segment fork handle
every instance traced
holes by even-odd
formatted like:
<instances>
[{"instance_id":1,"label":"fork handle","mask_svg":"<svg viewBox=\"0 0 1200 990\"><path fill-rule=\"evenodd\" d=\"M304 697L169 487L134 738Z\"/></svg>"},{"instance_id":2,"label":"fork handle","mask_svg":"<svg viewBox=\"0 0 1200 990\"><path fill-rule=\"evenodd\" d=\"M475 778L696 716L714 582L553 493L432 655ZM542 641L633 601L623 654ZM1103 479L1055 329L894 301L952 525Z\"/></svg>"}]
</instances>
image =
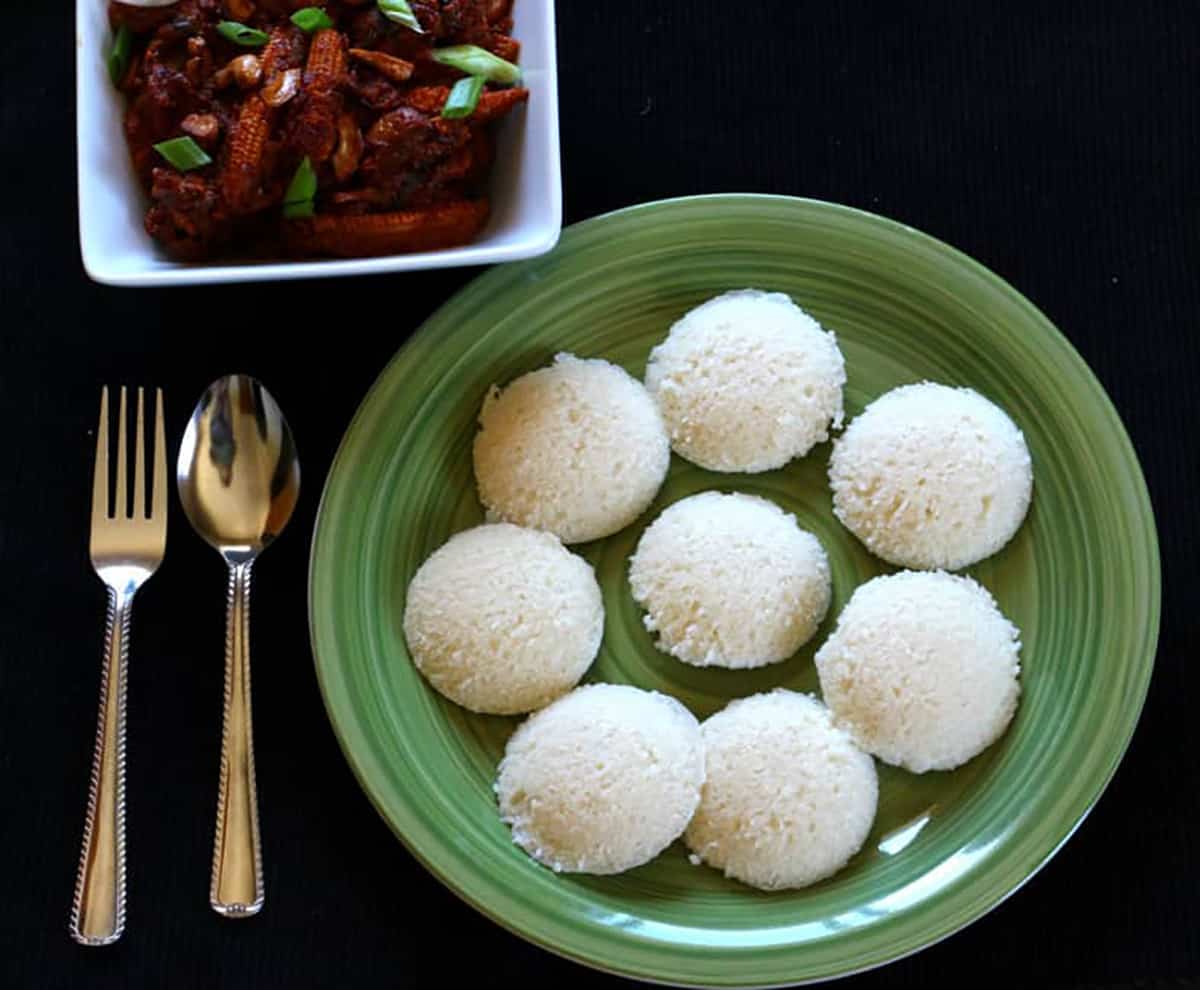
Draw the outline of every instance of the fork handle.
<instances>
[{"instance_id":1,"label":"fork handle","mask_svg":"<svg viewBox=\"0 0 1200 990\"><path fill-rule=\"evenodd\" d=\"M228 596L223 728L218 804L210 894L210 907L225 917L237 918L255 915L263 907L264 891L253 749L249 636L249 605L252 561L230 563Z\"/></svg>"},{"instance_id":2,"label":"fork handle","mask_svg":"<svg viewBox=\"0 0 1200 990\"><path fill-rule=\"evenodd\" d=\"M82 849L70 919L70 935L82 945L96 946L115 943L124 930L126 906L125 783L126 725L128 656L133 598L132 590L109 588L104 659L102 670L99 709Z\"/></svg>"}]
</instances>

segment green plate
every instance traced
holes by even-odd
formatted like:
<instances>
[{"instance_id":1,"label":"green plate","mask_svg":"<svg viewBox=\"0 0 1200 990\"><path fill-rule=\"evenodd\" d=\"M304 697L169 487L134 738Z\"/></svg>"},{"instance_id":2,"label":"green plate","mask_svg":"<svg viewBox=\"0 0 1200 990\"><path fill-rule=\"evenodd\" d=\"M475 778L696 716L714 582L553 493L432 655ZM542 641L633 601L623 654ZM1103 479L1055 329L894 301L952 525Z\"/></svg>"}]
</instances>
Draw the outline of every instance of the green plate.
<instances>
[{"instance_id":1,"label":"green plate","mask_svg":"<svg viewBox=\"0 0 1200 990\"><path fill-rule=\"evenodd\" d=\"M1138 463L1119 418L1082 359L1039 311L1003 281L955 250L910 228L852 209L794 198L737 195L682 199L639 206L578 224L543 258L490 270L443 306L399 352L364 400L332 465L316 527L310 573L310 622L317 671L331 721L361 785L404 844L445 884L500 924L555 952L612 972L670 983L728 986L779 985L826 978L875 966L927 946L984 914L1042 866L1087 814L1115 770L1137 722L1152 670L1160 607L1160 572L1152 512ZM516 849L495 811L492 776L516 719L472 715L439 698L417 674L407 654L401 624L406 585L422 560L453 533L482 520L472 478L471 445L478 408L487 388L544 364L559 350L612 359L640 379L649 350L685 310L719 292L744 286L786 292L837 334L847 360L847 415L894 385L926 379L971 386L1001 404L1025 432L1035 466L1035 496L1027 521L1006 550L971 570L1023 631L1023 696L1015 721L1001 741L959 771L916 776L881 765L880 812L864 849L838 876L805 891L766 895L689 864L679 843L647 866L618 877L555 876ZM831 516L826 444L782 470L751 476L710 474L674 457L666 485L648 515L614 537L578 548L596 568L608 608L604 644L588 680L628 682L674 694L702 718L734 698L779 686L817 691L812 653L858 583L886 571ZM655 651L628 592L626 562L644 526L668 503L707 487L772 497L818 535L831 557L835 599L830 618L809 646L785 663L746 673L690 668Z\"/></svg>"}]
</instances>

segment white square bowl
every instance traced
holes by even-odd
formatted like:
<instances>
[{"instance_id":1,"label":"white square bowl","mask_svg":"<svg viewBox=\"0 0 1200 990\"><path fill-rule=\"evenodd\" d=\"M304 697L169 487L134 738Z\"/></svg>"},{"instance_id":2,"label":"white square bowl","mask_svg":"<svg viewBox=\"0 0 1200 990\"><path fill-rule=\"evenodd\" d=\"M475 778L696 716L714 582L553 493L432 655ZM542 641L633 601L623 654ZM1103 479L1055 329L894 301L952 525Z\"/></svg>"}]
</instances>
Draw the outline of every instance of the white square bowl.
<instances>
[{"instance_id":1,"label":"white square bowl","mask_svg":"<svg viewBox=\"0 0 1200 990\"><path fill-rule=\"evenodd\" d=\"M109 81L105 58L111 41L105 0L76 0L77 155L80 241L84 269L94 281L117 286L155 286L275 280L406 271L497 263L532 257L549 251L559 239L562 217L554 10L553 0L515 0L513 35L521 42L522 83L530 89L530 101L502 123L490 189L492 213L485 229L473 243L453 249L361 259L199 264L174 261L146 233L143 224L148 202L133 170L122 127L125 99Z\"/></svg>"}]
</instances>

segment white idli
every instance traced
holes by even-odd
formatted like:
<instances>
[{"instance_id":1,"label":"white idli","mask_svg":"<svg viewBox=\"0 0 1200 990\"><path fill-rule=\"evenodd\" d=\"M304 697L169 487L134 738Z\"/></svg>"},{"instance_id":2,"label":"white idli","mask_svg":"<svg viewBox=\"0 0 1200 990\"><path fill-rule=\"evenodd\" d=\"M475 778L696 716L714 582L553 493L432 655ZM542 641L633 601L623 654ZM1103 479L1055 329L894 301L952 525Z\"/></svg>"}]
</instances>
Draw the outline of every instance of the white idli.
<instances>
[{"instance_id":1,"label":"white idli","mask_svg":"<svg viewBox=\"0 0 1200 990\"><path fill-rule=\"evenodd\" d=\"M480 499L491 518L553 532L568 544L606 537L628 525L648 507L664 481L669 466L670 446L660 413L643 386L618 367L600 359L583 360L561 353L552 365L521 376L502 390L494 387L484 400L474 445L474 465Z\"/></svg>"},{"instance_id":2,"label":"white idli","mask_svg":"<svg viewBox=\"0 0 1200 990\"><path fill-rule=\"evenodd\" d=\"M603 633L604 613L601 592L589 563L566 550L554 535L507 524L486 524L456 534L421 565L408 588L403 630L415 665L441 694L472 711L496 714L519 714L544 706L573 688L596 657Z\"/></svg>"},{"instance_id":3,"label":"white idli","mask_svg":"<svg viewBox=\"0 0 1200 990\"><path fill-rule=\"evenodd\" d=\"M689 311L673 325L667 338L650 353L645 384L660 406L675 452L706 469L725 472L759 472L778 468L828 439L830 426L840 427L843 414L844 361L834 336L783 294L746 290L722 294Z\"/></svg>"},{"instance_id":4,"label":"white idli","mask_svg":"<svg viewBox=\"0 0 1200 990\"><path fill-rule=\"evenodd\" d=\"M831 596L830 566L818 538L799 527L796 518L768 500L751 495L702 492L671 505L644 531L629 565L632 596L646 610L645 627L657 636L657 648L691 665L736 668L757 667L787 659L814 634L828 609Z\"/></svg>"},{"instance_id":5,"label":"white idli","mask_svg":"<svg viewBox=\"0 0 1200 990\"><path fill-rule=\"evenodd\" d=\"M1019 695L1019 630L1003 616L989 592L970 578L945 573L909 571L875 578L858 587L838 618L837 628L814 656L823 695L838 722L852 733L860 746L887 762L917 772L953 769L974 757L1002 735L1014 715Z\"/></svg>"},{"instance_id":6,"label":"white idli","mask_svg":"<svg viewBox=\"0 0 1200 990\"><path fill-rule=\"evenodd\" d=\"M700 806L684 837L696 858L749 885L767 890L803 887L834 874L861 848L873 824L878 800L877 776L873 760L855 746L848 734L833 725L827 708L810 697L781 689L732 702L702 724L706 771Z\"/></svg>"},{"instance_id":7,"label":"white idli","mask_svg":"<svg viewBox=\"0 0 1200 990\"><path fill-rule=\"evenodd\" d=\"M997 552L1012 538L1026 515L1032 492L1032 462L1022 433L1003 410L971 389L927 383L899 387L874 400L850 425L835 444L829 468L835 515L872 553L897 566L924 569L961 569Z\"/></svg>"},{"instance_id":8,"label":"white idli","mask_svg":"<svg viewBox=\"0 0 1200 990\"><path fill-rule=\"evenodd\" d=\"M699 724L675 698L625 685L595 684L581 687L528 718L509 739L495 785L502 819L511 827L513 841L534 859L556 871L612 875L647 863L683 833L698 805L704 777L704 758Z\"/></svg>"}]
</instances>

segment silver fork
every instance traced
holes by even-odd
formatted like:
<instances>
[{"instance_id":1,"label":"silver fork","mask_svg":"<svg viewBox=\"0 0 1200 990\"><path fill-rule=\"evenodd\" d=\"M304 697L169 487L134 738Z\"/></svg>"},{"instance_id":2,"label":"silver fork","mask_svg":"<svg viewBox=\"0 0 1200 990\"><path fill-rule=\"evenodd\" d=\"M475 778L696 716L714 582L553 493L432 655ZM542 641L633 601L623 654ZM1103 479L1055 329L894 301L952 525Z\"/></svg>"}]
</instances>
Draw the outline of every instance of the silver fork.
<instances>
[{"instance_id":1,"label":"silver fork","mask_svg":"<svg viewBox=\"0 0 1200 990\"><path fill-rule=\"evenodd\" d=\"M93 567L108 589L106 640L100 690L99 712L82 849L71 914L70 935L83 945L110 945L119 939L124 929L126 908L125 806L125 756L127 675L132 606L137 589L157 570L165 550L167 507L166 450L162 391L158 390L153 460L152 495L148 512L146 502L143 390L138 388L134 458L133 508L129 510L127 494L126 389L120 389L115 497L109 507L108 388L102 388L93 483L90 552Z\"/></svg>"}]
</instances>

